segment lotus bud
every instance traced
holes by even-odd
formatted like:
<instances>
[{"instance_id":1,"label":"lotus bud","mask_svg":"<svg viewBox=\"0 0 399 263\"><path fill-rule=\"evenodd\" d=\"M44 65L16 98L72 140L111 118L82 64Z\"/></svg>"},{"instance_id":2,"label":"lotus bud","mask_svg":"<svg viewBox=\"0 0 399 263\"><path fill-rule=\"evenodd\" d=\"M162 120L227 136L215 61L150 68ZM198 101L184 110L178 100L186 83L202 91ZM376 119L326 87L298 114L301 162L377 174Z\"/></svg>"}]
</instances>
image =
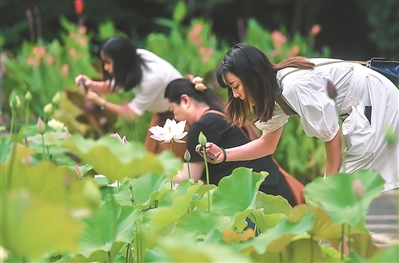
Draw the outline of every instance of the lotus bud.
<instances>
[{"instance_id":1,"label":"lotus bud","mask_svg":"<svg viewBox=\"0 0 399 263\"><path fill-rule=\"evenodd\" d=\"M203 146L205 146L207 142L207 140L205 136L201 131L198 138L199 143Z\"/></svg>"},{"instance_id":2,"label":"lotus bud","mask_svg":"<svg viewBox=\"0 0 399 263\"><path fill-rule=\"evenodd\" d=\"M44 121L40 118L42 117L38 117L37 126L38 131L41 135L42 134L46 131L46 127Z\"/></svg>"},{"instance_id":3,"label":"lotus bud","mask_svg":"<svg viewBox=\"0 0 399 263\"><path fill-rule=\"evenodd\" d=\"M183 156L185 161L188 162L191 160L191 155L189 151L187 150L189 149L186 149L184 155L185 156Z\"/></svg>"},{"instance_id":4,"label":"lotus bud","mask_svg":"<svg viewBox=\"0 0 399 263\"><path fill-rule=\"evenodd\" d=\"M328 81L327 86L327 92L329 97L333 99L335 99L337 96L337 90L335 86L332 82Z\"/></svg>"},{"instance_id":5,"label":"lotus bud","mask_svg":"<svg viewBox=\"0 0 399 263\"><path fill-rule=\"evenodd\" d=\"M28 92L25 94L25 101L27 102L31 101L32 97L32 93L31 95L30 91L26 91Z\"/></svg>"},{"instance_id":6,"label":"lotus bud","mask_svg":"<svg viewBox=\"0 0 399 263\"><path fill-rule=\"evenodd\" d=\"M16 95L11 99L10 104L11 109L15 109L14 110L19 108L20 104L20 100L18 96Z\"/></svg>"},{"instance_id":7,"label":"lotus bud","mask_svg":"<svg viewBox=\"0 0 399 263\"><path fill-rule=\"evenodd\" d=\"M365 191L364 187L362 183L359 179L355 179L353 183L353 185L352 190L357 200L361 200L363 197L365 193Z\"/></svg>"},{"instance_id":8,"label":"lotus bud","mask_svg":"<svg viewBox=\"0 0 399 263\"><path fill-rule=\"evenodd\" d=\"M47 115L51 115L53 112L53 105L54 104L50 103L46 105L45 105L44 109L44 113Z\"/></svg>"},{"instance_id":9,"label":"lotus bud","mask_svg":"<svg viewBox=\"0 0 399 263\"><path fill-rule=\"evenodd\" d=\"M57 92L54 96L52 100L52 104L57 105L59 105L61 98L61 96L60 92Z\"/></svg>"},{"instance_id":10,"label":"lotus bud","mask_svg":"<svg viewBox=\"0 0 399 263\"><path fill-rule=\"evenodd\" d=\"M83 173L81 169L78 165L75 165L75 166L74 170L80 180L83 176Z\"/></svg>"}]
</instances>

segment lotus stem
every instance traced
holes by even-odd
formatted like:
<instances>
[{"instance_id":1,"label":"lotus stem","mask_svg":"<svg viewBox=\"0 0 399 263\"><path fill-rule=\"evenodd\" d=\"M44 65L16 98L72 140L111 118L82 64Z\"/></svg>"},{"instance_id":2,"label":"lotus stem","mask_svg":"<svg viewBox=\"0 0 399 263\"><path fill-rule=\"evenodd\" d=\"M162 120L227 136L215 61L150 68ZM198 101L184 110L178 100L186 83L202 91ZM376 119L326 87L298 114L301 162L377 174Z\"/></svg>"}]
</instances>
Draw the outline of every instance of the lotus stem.
<instances>
[{"instance_id":1,"label":"lotus stem","mask_svg":"<svg viewBox=\"0 0 399 263\"><path fill-rule=\"evenodd\" d=\"M206 158L206 154L205 154L203 156L204 160L206 173L206 182L209 186L209 175L208 164ZM210 190L207 191L208 195L208 213L210 213ZM203 150L203 152L206 153L206 147L204 146L202 146Z\"/></svg>"},{"instance_id":2,"label":"lotus stem","mask_svg":"<svg viewBox=\"0 0 399 263\"><path fill-rule=\"evenodd\" d=\"M341 233L342 231L341 235L342 233L341 238L341 260L343 260L344 252L344 227L345 223L342 224L342 229Z\"/></svg>"},{"instance_id":3,"label":"lotus stem","mask_svg":"<svg viewBox=\"0 0 399 263\"><path fill-rule=\"evenodd\" d=\"M313 245L313 235L310 235L310 263L314 262L313 261L314 248Z\"/></svg>"},{"instance_id":4,"label":"lotus stem","mask_svg":"<svg viewBox=\"0 0 399 263\"><path fill-rule=\"evenodd\" d=\"M16 110L14 109L12 109L12 116L11 121L10 132L10 136L12 137L15 124L15 120Z\"/></svg>"},{"instance_id":5,"label":"lotus stem","mask_svg":"<svg viewBox=\"0 0 399 263\"><path fill-rule=\"evenodd\" d=\"M42 159L43 161L45 158L45 153L46 155L44 140L44 133L41 133L42 143L43 156Z\"/></svg>"},{"instance_id":6,"label":"lotus stem","mask_svg":"<svg viewBox=\"0 0 399 263\"><path fill-rule=\"evenodd\" d=\"M25 120L25 126L28 126L29 120L29 102L27 102L26 105L26 110L25 115L26 113Z\"/></svg>"}]
</instances>

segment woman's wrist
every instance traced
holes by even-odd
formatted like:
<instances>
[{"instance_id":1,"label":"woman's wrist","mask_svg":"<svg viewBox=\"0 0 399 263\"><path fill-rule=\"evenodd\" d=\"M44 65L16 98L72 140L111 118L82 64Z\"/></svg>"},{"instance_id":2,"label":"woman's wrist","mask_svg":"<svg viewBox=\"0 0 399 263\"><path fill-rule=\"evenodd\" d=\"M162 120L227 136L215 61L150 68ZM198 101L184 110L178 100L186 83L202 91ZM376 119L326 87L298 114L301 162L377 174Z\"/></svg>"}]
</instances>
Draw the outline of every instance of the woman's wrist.
<instances>
[{"instance_id":1,"label":"woman's wrist","mask_svg":"<svg viewBox=\"0 0 399 263\"><path fill-rule=\"evenodd\" d=\"M226 150L222 147L218 147L222 150L223 154L223 159L221 163L227 162L226 161L227 157Z\"/></svg>"}]
</instances>

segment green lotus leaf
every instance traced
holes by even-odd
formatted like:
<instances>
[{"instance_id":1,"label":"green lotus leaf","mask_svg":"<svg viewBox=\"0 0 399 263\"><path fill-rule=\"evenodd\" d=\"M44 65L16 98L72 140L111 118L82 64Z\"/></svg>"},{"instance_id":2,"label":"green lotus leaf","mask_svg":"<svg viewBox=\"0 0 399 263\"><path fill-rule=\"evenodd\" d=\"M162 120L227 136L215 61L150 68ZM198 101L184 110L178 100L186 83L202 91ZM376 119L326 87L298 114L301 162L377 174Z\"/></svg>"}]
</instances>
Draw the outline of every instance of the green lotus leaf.
<instances>
[{"instance_id":1,"label":"green lotus leaf","mask_svg":"<svg viewBox=\"0 0 399 263\"><path fill-rule=\"evenodd\" d=\"M262 192L258 192L256 196L257 205L258 209L262 208L262 210L265 215L269 214L280 213L287 215L292 210L292 206L290 205L286 199L281 196L279 196L269 195Z\"/></svg>"},{"instance_id":2,"label":"green lotus leaf","mask_svg":"<svg viewBox=\"0 0 399 263\"><path fill-rule=\"evenodd\" d=\"M245 211L247 209L256 209L256 202L257 204L256 195L260 185L266 177L267 173L265 172L257 173L248 168L240 167L234 170L232 174L221 179L216 190L213 192L212 199L212 204L211 211L220 213L227 216L234 216L236 213Z\"/></svg>"},{"instance_id":3,"label":"green lotus leaf","mask_svg":"<svg viewBox=\"0 0 399 263\"><path fill-rule=\"evenodd\" d=\"M83 261L81 262L104 261L108 261L108 252L112 258L113 258L125 244L131 243L134 237L134 226L135 222L141 220L142 214L139 210L128 206L121 206L113 200L109 194L102 205L99 213L93 215L89 218L82 220L85 227L79 237L79 241L77 250L77 254L74 260L76 262Z\"/></svg>"},{"instance_id":4,"label":"green lotus leaf","mask_svg":"<svg viewBox=\"0 0 399 263\"><path fill-rule=\"evenodd\" d=\"M56 166L53 162L44 161L35 166L27 166L20 162L16 162L13 167L11 188L27 189L30 193L34 194L51 203L65 203L70 207L77 209L83 209L88 208L91 210L96 210L99 208L92 204L100 201L99 196L97 200L93 200L94 194L89 197L84 195L85 182L80 180L75 173L68 166ZM3 175L2 173L3 182L6 182L3 176L8 175L10 169L9 164L3 165ZM98 190L98 189L93 189L93 191Z\"/></svg>"},{"instance_id":5,"label":"green lotus leaf","mask_svg":"<svg viewBox=\"0 0 399 263\"><path fill-rule=\"evenodd\" d=\"M72 135L62 143L62 146L68 149L77 156L85 163L91 164L98 174L102 174L113 180L121 180L126 177L130 177L135 178L148 172L152 172L169 176L174 176L181 166L181 162L178 158L174 157L172 153L166 151L159 155L156 155L147 151L142 143L138 142L122 143L116 138L111 136L104 136L97 140L86 139L79 135Z\"/></svg>"},{"instance_id":6,"label":"green lotus leaf","mask_svg":"<svg viewBox=\"0 0 399 263\"><path fill-rule=\"evenodd\" d=\"M133 195L133 199L137 207L142 209L147 208L153 205L156 199L159 199L159 193L160 193L168 189L164 189L165 182L168 180L168 177L152 173L149 173L142 175L136 179L130 180L130 184L132 191L131 189Z\"/></svg>"},{"instance_id":7,"label":"green lotus leaf","mask_svg":"<svg viewBox=\"0 0 399 263\"><path fill-rule=\"evenodd\" d=\"M284 250L279 253L266 252L262 254L259 254L255 252L251 252L251 257L255 260L254 262L270 263L283 262L297 263L310 262L320 262L330 263L329 259L325 256L317 241L308 239L298 239L300 240L295 240L289 243ZM309 247L312 246L312 249Z\"/></svg>"},{"instance_id":8,"label":"green lotus leaf","mask_svg":"<svg viewBox=\"0 0 399 263\"><path fill-rule=\"evenodd\" d=\"M7 193L3 193L1 197L2 208L1 219L1 226L2 246L16 254L29 259L34 259L43 257L45 253L54 251L67 252L73 252L77 247L77 241L79 233L82 228L72 217L68 208L65 204L50 202L42 197L30 192L26 189L12 189Z\"/></svg>"},{"instance_id":9,"label":"green lotus leaf","mask_svg":"<svg viewBox=\"0 0 399 263\"><path fill-rule=\"evenodd\" d=\"M233 220L229 217L224 216L220 214L209 213L205 213L198 211L194 211L182 216L175 226L175 230L174 235L178 236L180 235L193 234L195 239L199 237L204 236L211 232L211 231L216 229L221 232L227 229L231 229L233 225Z\"/></svg>"},{"instance_id":10,"label":"green lotus leaf","mask_svg":"<svg viewBox=\"0 0 399 263\"><path fill-rule=\"evenodd\" d=\"M351 243L351 247L360 257L369 259L371 258L378 253L382 251L382 248L376 246L370 234L360 233L355 233L351 235L352 242Z\"/></svg>"},{"instance_id":11,"label":"green lotus leaf","mask_svg":"<svg viewBox=\"0 0 399 263\"><path fill-rule=\"evenodd\" d=\"M170 263L177 262L199 262L204 263L209 262L234 262L247 263L251 262L248 256L242 254L228 246L223 242L223 238L220 232L216 230L212 232L218 232L217 235L210 233L211 237L207 236L204 241L198 242L191 238L191 236L186 237L184 236L167 236L159 239L158 245L155 249L147 251L145 258L145 262L166 262Z\"/></svg>"},{"instance_id":12,"label":"green lotus leaf","mask_svg":"<svg viewBox=\"0 0 399 263\"><path fill-rule=\"evenodd\" d=\"M361 170L350 174L337 173L324 178L319 178L306 185L304 193L305 198L308 198L318 203L330 214L333 221L337 224L341 224L346 223L350 225L355 225L367 214L371 201L380 194L383 189L384 181L377 171L371 170ZM361 183L364 189L364 195L360 200L354 195L353 187L355 180L360 180Z\"/></svg>"},{"instance_id":13,"label":"green lotus leaf","mask_svg":"<svg viewBox=\"0 0 399 263\"><path fill-rule=\"evenodd\" d=\"M375 253L373 257L370 260L371 262L376 263L391 263L389 262L395 263L399 262L399 252L398 254L399 248L399 244L395 244L388 247L383 248L381 251Z\"/></svg>"},{"instance_id":14,"label":"green lotus leaf","mask_svg":"<svg viewBox=\"0 0 399 263\"><path fill-rule=\"evenodd\" d=\"M161 208L162 199L161 199L159 208L160 212L154 215L150 222L151 228L153 232L157 233L164 228L177 222L181 217L189 212L189 208L193 197L196 193L203 183L200 180L198 183L191 186L187 188L187 190L185 194L177 197L173 203L173 207L169 208ZM163 195L166 196L167 192Z\"/></svg>"},{"instance_id":15,"label":"green lotus leaf","mask_svg":"<svg viewBox=\"0 0 399 263\"><path fill-rule=\"evenodd\" d=\"M297 221L301 220L310 210L312 212L315 222L313 229L308 232L313 238L323 240L327 240L337 245L341 242L342 236L342 226L336 224L332 221L331 217L324 209L317 207L305 205L296 205L293 209L289 214L289 218Z\"/></svg>"},{"instance_id":16,"label":"green lotus leaf","mask_svg":"<svg viewBox=\"0 0 399 263\"><path fill-rule=\"evenodd\" d=\"M164 193L161 197L159 201L159 208L172 208L177 198L181 196L186 196L188 192L189 188L196 184L188 180L185 180L181 182L180 183L176 189L172 191L168 191ZM202 186L203 184L201 181L200 185Z\"/></svg>"},{"instance_id":17,"label":"green lotus leaf","mask_svg":"<svg viewBox=\"0 0 399 263\"><path fill-rule=\"evenodd\" d=\"M238 243L234 243L230 244L238 251L249 250L255 250L258 254L262 254L266 252L266 251L276 253L283 251L285 248L291 241L295 236L305 234L313 228L314 224L314 219L312 214L309 210L301 220L297 222L286 219L281 220L277 226L271 229L268 229L260 235L255 238L251 239L246 242Z\"/></svg>"},{"instance_id":18,"label":"green lotus leaf","mask_svg":"<svg viewBox=\"0 0 399 263\"><path fill-rule=\"evenodd\" d=\"M287 217L286 215L281 213L269 214L264 214L262 210L254 210L249 217L251 221L255 223L256 227L263 233L264 232L268 229L270 229L276 226L279 222Z\"/></svg>"}]
</instances>

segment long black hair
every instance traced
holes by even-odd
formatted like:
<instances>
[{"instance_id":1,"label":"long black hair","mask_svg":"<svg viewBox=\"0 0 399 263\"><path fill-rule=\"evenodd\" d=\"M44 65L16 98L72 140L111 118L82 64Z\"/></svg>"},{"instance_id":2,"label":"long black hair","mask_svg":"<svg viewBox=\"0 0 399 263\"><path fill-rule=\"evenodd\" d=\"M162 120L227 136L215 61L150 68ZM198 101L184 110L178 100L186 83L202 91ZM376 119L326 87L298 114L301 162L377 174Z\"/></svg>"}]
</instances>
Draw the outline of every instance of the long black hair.
<instances>
[{"instance_id":1,"label":"long black hair","mask_svg":"<svg viewBox=\"0 0 399 263\"><path fill-rule=\"evenodd\" d=\"M137 49L127 38L120 36L114 36L105 41L100 50L104 55L109 57L113 59L113 76L104 70L104 61L103 64L103 70L104 78L109 80L114 79L114 85L112 88L114 92L117 87L122 87L125 91L129 91L140 83L142 79L142 70L141 66L145 66L145 62L143 60L140 55L137 54Z\"/></svg>"},{"instance_id":2,"label":"long black hair","mask_svg":"<svg viewBox=\"0 0 399 263\"><path fill-rule=\"evenodd\" d=\"M191 98L198 102L206 103L212 110L216 110L222 112L224 111L224 104L220 97L214 92L211 88L207 87L206 90L200 91L195 89L195 85L189 80L185 78L181 78L173 80L169 83L165 90L164 98L169 100L169 102L179 104L181 103L181 95L186 94Z\"/></svg>"},{"instance_id":3,"label":"long black hair","mask_svg":"<svg viewBox=\"0 0 399 263\"><path fill-rule=\"evenodd\" d=\"M279 91L276 76L278 70L289 67L293 67L306 69L310 69L314 68L314 64L303 57L295 57L287 59L277 64L273 64L262 51L255 47L248 44L241 43L233 46L225 55L217 70L216 77L220 86L224 88L228 88L228 100L226 110L226 119L231 123L241 126L248 117L251 109L248 100L244 101L234 98L234 94L225 81L224 76L228 72L234 75L240 79L245 91L246 96L251 98L255 103L254 110L253 122L260 120L266 122L271 118L275 105L275 100Z\"/></svg>"}]
</instances>

